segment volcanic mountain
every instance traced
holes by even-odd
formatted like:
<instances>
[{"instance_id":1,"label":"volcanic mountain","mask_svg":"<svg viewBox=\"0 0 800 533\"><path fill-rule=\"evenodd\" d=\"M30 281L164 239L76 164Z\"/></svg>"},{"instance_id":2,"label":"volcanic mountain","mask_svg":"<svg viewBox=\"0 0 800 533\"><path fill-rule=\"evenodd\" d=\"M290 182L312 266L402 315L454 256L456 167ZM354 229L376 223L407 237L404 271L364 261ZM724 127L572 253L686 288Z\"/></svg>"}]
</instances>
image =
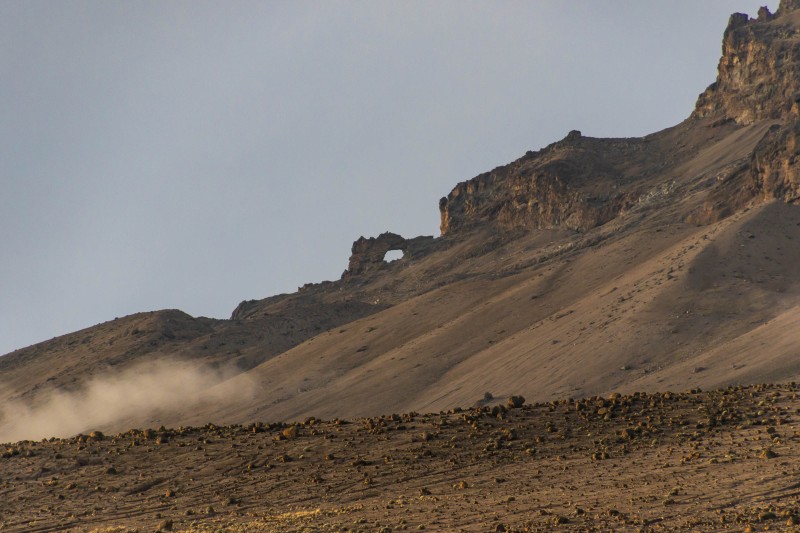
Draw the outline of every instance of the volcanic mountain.
<instances>
[{"instance_id":1,"label":"volcanic mountain","mask_svg":"<svg viewBox=\"0 0 800 533\"><path fill-rule=\"evenodd\" d=\"M439 201L441 236L408 238L389 232L355 241L347 269L339 280L307 284L294 293L239 303L228 320L195 318L175 309L128 315L0 357L0 440L157 426L363 416L409 411L434 412L519 393L532 401L620 392L670 390L796 380L800 375L800 131L800 0L782 0L775 15L763 7L755 18L732 14L724 35L717 80L702 93L689 117L679 124L641 138L591 138L571 130L562 140L458 184ZM386 262L390 250L402 250L402 259Z\"/></svg>"}]
</instances>

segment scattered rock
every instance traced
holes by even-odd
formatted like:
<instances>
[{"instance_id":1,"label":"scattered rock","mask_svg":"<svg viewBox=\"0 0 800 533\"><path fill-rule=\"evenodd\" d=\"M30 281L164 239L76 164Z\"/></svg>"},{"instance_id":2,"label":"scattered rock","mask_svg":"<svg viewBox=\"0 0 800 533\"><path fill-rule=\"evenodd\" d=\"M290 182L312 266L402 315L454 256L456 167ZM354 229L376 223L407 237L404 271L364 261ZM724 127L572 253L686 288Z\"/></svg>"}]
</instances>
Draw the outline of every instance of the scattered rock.
<instances>
[{"instance_id":1,"label":"scattered rock","mask_svg":"<svg viewBox=\"0 0 800 533\"><path fill-rule=\"evenodd\" d=\"M771 459L777 457L777 454L771 449L773 448L764 448L766 449L762 450L758 457L762 459Z\"/></svg>"},{"instance_id":2,"label":"scattered rock","mask_svg":"<svg viewBox=\"0 0 800 533\"><path fill-rule=\"evenodd\" d=\"M519 408L523 406L525 402L525 398L522 396L516 395L510 397L507 402L508 408Z\"/></svg>"}]
</instances>

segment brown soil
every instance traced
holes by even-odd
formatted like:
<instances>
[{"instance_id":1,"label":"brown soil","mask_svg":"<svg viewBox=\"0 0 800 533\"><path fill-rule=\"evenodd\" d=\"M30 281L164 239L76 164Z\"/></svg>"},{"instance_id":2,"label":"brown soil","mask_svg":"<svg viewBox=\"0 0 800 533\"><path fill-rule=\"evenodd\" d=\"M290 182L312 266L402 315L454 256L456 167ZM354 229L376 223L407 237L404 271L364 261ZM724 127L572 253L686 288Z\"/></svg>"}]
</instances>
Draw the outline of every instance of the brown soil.
<instances>
[{"instance_id":1,"label":"brown soil","mask_svg":"<svg viewBox=\"0 0 800 533\"><path fill-rule=\"evenodd\" d=\"M5 445L0 463L0 527L4 531L310 531L574 531L658 531L779 530L800 520L800 435L794 429L800 410L797 385L760 386L703 392L615 395L506 408L507 402L433 414L409 414L324 422L311 419L295 425L259 424L131 431L112 436L93 435Z\"/></svg>"}]
</instances>

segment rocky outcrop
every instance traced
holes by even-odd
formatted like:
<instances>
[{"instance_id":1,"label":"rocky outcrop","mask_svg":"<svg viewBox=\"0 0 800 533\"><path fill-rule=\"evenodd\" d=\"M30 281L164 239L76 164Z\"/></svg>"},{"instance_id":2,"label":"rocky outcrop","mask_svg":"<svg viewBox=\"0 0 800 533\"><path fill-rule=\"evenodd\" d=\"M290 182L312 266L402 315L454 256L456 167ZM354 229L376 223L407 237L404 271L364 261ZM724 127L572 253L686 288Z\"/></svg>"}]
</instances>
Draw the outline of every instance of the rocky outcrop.
<instances>
[{"instance_id":1,"label":"rocky outcrop","mask_svg":"<svg viewBox=\"0 0 800 533\"><path fill-rule=\"evenodd\" d=\"M780 126L774 126L764 138L754 153L751 168L751 183L754 190L766 199L775 199L790 203L798 203L800 199L800 120L795 120Z\"/></svg>"},{"instance_id":2,"label":"rocky outcrop","mask_svg":"<svg viewBox=\"0 0 800 533\"><path fill-rule=\"evenodd\" d=\"M629 199L620 189L620 185L636 178L631 162L639 160L644 152L646 141L642 139L597 139L582 136L579 131L572 131L564 139L536 152L530 152L513 163L500 167L459 184L439 202L442 235L450 234L481 224L492 224L501 228L526 228L531 229L564 228L579 231L585 231L609 221L629 204Z\"/></svg>"},{"instance_id":3,"label":"rocky outcrop","mask_svg":"<svg viewBox=\"0 0 800 533\"><path fill-rule=\"evenodd\" d=\"M702 225L715 222L730 215L752 202L775 200L791 204L800 204L800 121L791 121L783 124L777 123L771 126L755 148L749 159L732 172L710 192L702 206L688 218L688 222Z\"/></svg>"},{"instance_id":4,"label":"rocky outcrop","mask_svg":"<svg viewBox=\"0 0 800 533\"><path fill-rule=\"evenodd\" d=\"M341 277L345 278L384 268L388 263L384 260L388 251L398 250L403 252L403 259L407 260L420 257L429 251L435 239L431 236L422 236L411 239L406 239L396 233L386 232L376 237L366 238L362 236L353 243L348 267Z\"/></svg>"},{"instance_id":5,"label":"rocky outcrop","mask_svg":"<svg viewBox=\"0 0 800 533\"><path fill-rule=\"evenodd\" d=\"M779 6L778 13L783 14L787 12L800 9L800 0L781 0Z\"/></svg>"},{"instance_id":6,"label":"rocky outcrop","mask_svg":"<svg viewBox=\"0 0 800 533\"><path fill-rule=\"evenodd\" d=\"M757 19L750 19L747 14L735 13L731 16L723 37L722 54L718 67L718 78L699 97L693 117L698 118L712 117L718 120L732 120L744 126L765 119L779 119L790 114L797 115L800 98L800 31L796 24L798 1L782 1L775 16L765 7L760 8Z\"/></svg>"},{"instance_id":7,"label":"rocky outcrop","mask_svg":"<svg viewBox=\"0 0 800 533\"><path fill-rule=\"evenodd\" d=\"M742 13L732 14L723 37L722 56L719 63L717 80L700 95L692 119L712 119L715 125L727 120L745 126L765 119L775 122L758 144L748 163L728 181L710 193L696 221L709 222L722 218L752 200L775 199L796 204L800 198L800 72L800 0L782 0L776 13L772 14L766 7L761 7L755 20Z\"/></svg>"}]
</instances>

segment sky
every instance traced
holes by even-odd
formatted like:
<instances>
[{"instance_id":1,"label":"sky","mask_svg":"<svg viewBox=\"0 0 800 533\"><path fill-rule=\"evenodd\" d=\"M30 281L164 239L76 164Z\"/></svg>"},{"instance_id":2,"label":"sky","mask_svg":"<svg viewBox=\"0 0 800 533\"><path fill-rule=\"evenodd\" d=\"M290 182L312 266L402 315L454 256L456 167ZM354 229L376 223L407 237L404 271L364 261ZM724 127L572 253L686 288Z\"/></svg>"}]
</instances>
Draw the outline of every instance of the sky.
<instances>
[{"instance_id":1,"label":"sky","mask_svg":"<svg viewBox=\"0 0 800 533\"><path fill-rule=\"evenodd\" d=\"M439 234L438 200L458 183L563 138L573 128L595 137L641 136L678 123L689 115L700 92L715 79L723 30L732 11L755 14L761 4L776 10L778 0L672 0L665 2L634 0L438 1L151 1L3 0L0 11L0 354L135 312L177 308L195 316L227 318L240 301L294 291L304 283L338 279L346 266L353 240L390 230L408 237Z\"/></svg>"}]
</instances>

